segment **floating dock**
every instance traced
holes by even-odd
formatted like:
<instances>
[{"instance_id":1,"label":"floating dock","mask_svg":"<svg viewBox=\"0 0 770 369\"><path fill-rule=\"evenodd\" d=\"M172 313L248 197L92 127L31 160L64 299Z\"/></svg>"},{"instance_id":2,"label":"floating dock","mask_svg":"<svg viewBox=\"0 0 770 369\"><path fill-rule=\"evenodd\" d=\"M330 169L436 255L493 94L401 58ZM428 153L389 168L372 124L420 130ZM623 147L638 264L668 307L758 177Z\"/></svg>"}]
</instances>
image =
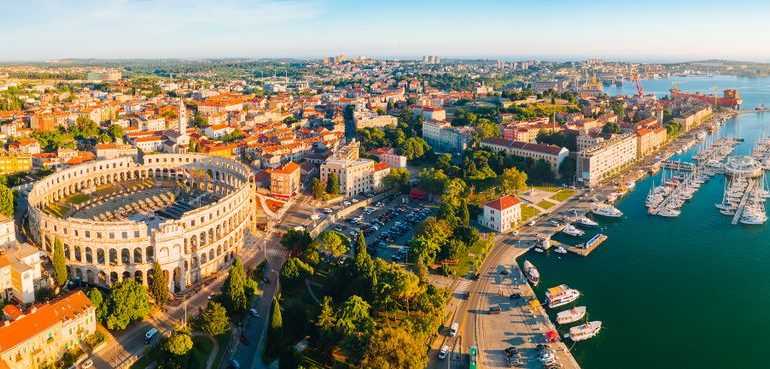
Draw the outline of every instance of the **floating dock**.
<instances>
[{"instance_id":1,"label":"floating dock","mask_svg":"<svg viewBox=\"0 0 770 369\"><path fill-rule=\"evenodd\" d=\"M564 248L568 251L575 254L586 257L598 247L602 243L607 240L607 236L603 234L597 234L588 241L582 246L573 246L564 244L556 241L551 241L557 244L555 246L560 246Z\"/></svg>"},{"instance_id":2,"label":"floating dock","mask_svg":"<svg viewBox=\"0 0 770 369\"><path fill-rule=\"evenodd\" d=\"M731 223L733 225L737 225L744 210L747 201L756 183L754 180L750 180L749 184L746 190L736 211Z\"/></svg>"}]
</instances>

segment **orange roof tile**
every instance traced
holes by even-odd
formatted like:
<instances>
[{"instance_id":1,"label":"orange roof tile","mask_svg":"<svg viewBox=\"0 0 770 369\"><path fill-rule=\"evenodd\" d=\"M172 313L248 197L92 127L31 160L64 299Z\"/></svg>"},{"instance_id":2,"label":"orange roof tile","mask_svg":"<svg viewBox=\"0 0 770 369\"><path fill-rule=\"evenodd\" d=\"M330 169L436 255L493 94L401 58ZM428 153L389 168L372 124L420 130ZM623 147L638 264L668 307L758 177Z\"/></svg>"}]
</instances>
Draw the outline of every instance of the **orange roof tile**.
<instances>
[{"instance_id":1,"label":"orange roof tile","mask_svg":"<svg viewBox=\"0 0 770 369\"><path fill-rule=\"evenodd\" d=\"M514 195L508 195L487 203L484 205L494 209L501 210L501 211L509 208L520 203L520 202Z\"/></svg>"}]
</instances>

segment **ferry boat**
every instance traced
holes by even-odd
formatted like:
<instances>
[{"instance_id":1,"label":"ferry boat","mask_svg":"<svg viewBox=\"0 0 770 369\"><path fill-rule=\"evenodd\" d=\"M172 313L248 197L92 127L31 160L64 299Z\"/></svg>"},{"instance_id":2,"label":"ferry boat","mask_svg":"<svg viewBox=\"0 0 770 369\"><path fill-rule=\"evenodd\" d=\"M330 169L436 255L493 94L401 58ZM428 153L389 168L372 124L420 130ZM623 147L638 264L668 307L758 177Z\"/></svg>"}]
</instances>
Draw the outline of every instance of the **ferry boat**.
<instances>
[{"instance_id":1,"label":"ferry boat","mask_svg":"<svg viewBox=\"0 0 770 369\"><path fill-rule=\"evenodd\" d=\"M562 231L564 233L571 236L579 237L584 235L586 233L582 230L578 229L569 223Z\"/></svg>"},{"instance_id":2,"label":"ferry boat","mask_svg":"<svg viewBox=\"0 0 770 369\"><path fill-rule=\"evenodd\" d=\"M558 286L550 288L546 291L546 297L547 303L549 308L553 308L565 305L573 302L579 298L580 294L578 290L571 288L563 284Z\"/></svg>"},{"instance_id":3,"label":"ferry boat","mask_svg":"<svg viewBox=\"0 0 770 369\"><path fill-rule=\"evenodd\" d=\"M534 265L527 260L525 260L523 264L523 267L524 273L527 279L535 286L539 283L540 279L539 271L536 269Z\"/></svg>"},{"instance_id":4,"label":"ferry boat","mask_svg":"<svg viewBox=\"0 0 770 369\"><path fill-rule=\"evenodd\" d=\"M582 319L583 319L586 314L587 308L584 306L579 306L574 308L567 310L559 312L556 319L558 324L562 325L567 324L573 323Z\"/></svg>"},{"instance_id":5,"label":"ferry boat","mask_svg":"<svg viewBox=\"0 0 770 369\"><path fill-rule=\"evenodd\" d=\"M583 217L578 218L576 222L580 225L590 227L597 227L599 224L596 222L585 216L581 216Z\"/></svg>"},{"instance_id":6,"label":"ferry boat","mask_svg":"<svg viewBox=\"0 0 770 369\"><path fill-rule=\"evenodd\" d=\"M576 342L585 340L595 336L600 332L602 325L602 321L593 321L574 327L570 328L569 332L569 336L571 340Z\"/></svg>"},{"instance_id":7,"label":"ferry boat","mask_svg":"<svg viewBox=\"0 0 770 369\"><path fill-rule=\"evenodd\" d=\"M605 204L601 205L595 206L592 209L592 213L598 215L617 218L622 216L624 214L619 210L612 205Z\"/></svg>"}]
</instances>

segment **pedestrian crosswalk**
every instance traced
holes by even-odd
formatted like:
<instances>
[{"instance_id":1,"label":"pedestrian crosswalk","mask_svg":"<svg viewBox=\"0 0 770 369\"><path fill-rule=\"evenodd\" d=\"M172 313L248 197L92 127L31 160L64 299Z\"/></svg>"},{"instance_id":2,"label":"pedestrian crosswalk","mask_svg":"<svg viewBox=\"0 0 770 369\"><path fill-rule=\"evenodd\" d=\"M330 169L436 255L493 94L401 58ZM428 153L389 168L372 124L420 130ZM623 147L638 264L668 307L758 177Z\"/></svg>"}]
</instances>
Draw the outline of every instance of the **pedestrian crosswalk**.
<instances>
[{"instance_id":1,"label":"pedestrian crosswalk","mask_svg":"<svg viewBox=\"0 0 770 369\"><path fill-rule=\"evenodd\" d=\"M461 280L457 285L454 291L455 294L461 294L467 292L468 289L471 283L471 281L467 280Z\"/></svg>"},{"instance_id":2,"label":"pedestrian crosswalk","mask_svg":"<svg viewBox=\"0 0 770 369\"><path fill-rule=\"evenodd\" d=\"M268 248L266 252L268 255L273 256L285 256L286 254L284 250L281 250Z\"/></svg>"}]
</instances>

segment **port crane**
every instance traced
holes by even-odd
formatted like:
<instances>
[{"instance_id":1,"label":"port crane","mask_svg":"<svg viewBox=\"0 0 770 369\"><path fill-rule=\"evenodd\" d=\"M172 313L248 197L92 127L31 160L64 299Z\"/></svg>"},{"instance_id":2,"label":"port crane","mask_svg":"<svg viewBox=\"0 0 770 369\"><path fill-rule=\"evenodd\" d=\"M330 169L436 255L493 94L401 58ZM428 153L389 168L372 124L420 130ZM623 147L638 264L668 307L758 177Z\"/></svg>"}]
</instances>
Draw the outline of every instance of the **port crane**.
<instances>
[{"instance_id":1,"label":"port crane","mask_svg":"<svg viewBox=\"0 0 770 369\"><path fill-rule=\"evenodd\" d=\"M631 81L635 82L638 96L641 98L645 97L644 96L644 91L640 81L639 75L634 73L631 77Z\"/></svg>"}]
</instances>

